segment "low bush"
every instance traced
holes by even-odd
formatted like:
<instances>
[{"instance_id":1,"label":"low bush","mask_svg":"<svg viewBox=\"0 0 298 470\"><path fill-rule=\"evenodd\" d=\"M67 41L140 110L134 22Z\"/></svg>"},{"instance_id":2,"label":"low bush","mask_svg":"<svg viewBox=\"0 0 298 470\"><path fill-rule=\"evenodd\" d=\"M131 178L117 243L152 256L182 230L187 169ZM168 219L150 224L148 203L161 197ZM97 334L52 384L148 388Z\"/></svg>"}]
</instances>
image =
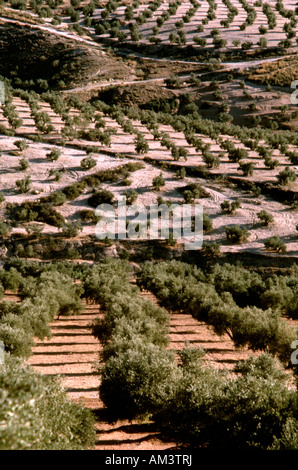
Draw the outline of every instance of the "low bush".
<instances>
[{"instance_id":1,"label":"low bush","mask_svg":"<svg viewBox=\"0 0 298 470\"><path fill-rule=\"evenodd\" d=\"M114 196L113 193L105 189L101 190L97 190L93 195L88 198L88 204L92 207L96 208L98 205L105 204L112 204L114 200Z\"/></svg>"},{"instance_id":2,"label":"low bush","mask_svg":"<svg viewBox=\"0 0 298 470\"><path fill-rule=\"evenodd\" d=\"M285 253L286 251L286 246L282 241L279 236L271 236L273 237L269 237L264 243L264 245L267 251L270 251L280 253Z\"/></svg>"},{"instance_id":3,"label":"low bush","mask_svg":"<svg viewBox=\"0 0 298 470\"><path fill-rule=\"evenodd\" d=\"M248 230L237 225L235 225L230 227L225 227L225 231L227 240L230 243L234 244L238 244L246 242L248 238L249 235Z\"/></svg>"},{"instance_id":4,"label":"low bush","mask_svg":"<svg viewBox=\"0 0 298 470\"><path fill-rule=\"evenodd\" d=\"M252 449L290 449L297 448L297 415L296 408L297 392L288 389L285 383L285 374L281 374L278 364L268 355L263 355L255 359L250 359L236 366L237 375L235 379L231 379L228 375L212 368L204 367L202 359L198 358L197 350L191 354L187 350L187 361L183 357L181 367L183 374L183 378L177 382L175 390L163 404L154 417L160 429L166 437L195 448L243 450ZM283 438L287 432L287 439Z\"/></svg>"},{"instance_id":5,"label":"low bush","mask_svg":"<svg viewBox=\"0 0 298 470\"><path fill-rule=\"evenodd\" d=\"M46 223L57 227L61 227L65 222L64 217L54 209L52 205L49 203L30 201L28 201L21 204L11 204L7 206L8 217L13 220L19 222L27 222L36 221Z\"/></svg>"},{"instance_id":6,"label":"low bush","mask_svg":"<svg viewBox=\"0 0 298 470\"><path fill-rule=\"evenodd\" d=\"M274 221L274 220L273 216L266 211L265 210L261 210L257 215L260 221L264 223L265 226L267 226Z\"/></svg>"}]
</instances>

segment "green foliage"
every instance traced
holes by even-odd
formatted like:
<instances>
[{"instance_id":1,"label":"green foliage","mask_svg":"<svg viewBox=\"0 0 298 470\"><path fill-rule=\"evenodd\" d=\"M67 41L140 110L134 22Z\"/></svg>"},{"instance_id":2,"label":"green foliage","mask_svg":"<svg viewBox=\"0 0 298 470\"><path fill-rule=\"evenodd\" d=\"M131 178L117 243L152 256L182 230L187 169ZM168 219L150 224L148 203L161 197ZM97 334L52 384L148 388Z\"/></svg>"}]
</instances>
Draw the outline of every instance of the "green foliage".
<instances>
[{"instance_id":1,"label":"green foliage","mask_svg":"<svg viewBox=\"0 0 298 470\"><path fill-rule=\"evenodd\" d=\"M66 196L62 191L59 191L51 193L50 198L50 202L55 206L63 205L66 201Z\"/></svg>"},{"instance_id":2,"label":"green foliage","mask_svg":"<svg viewBox=\"0 0 298 470\"><path fill-rule=\"evenodd\" d=\"M77 223L68 223L61 227L61 235L64 237L69 238L73 238L77 236L82 229L80 223L76 222Z\"/></svg>"},{"instance_id":3,"label":"green foliage","mask_svg":"<svg viewBox=\"0 0 298 470\"><path fill-rule=\"evenodd\" d=\"M254 164L251 162L240 162L239 164L239 168L243 173L244 176L252 176L253 174L254 168Z\"/></svg>"},{"instance_id":4,"label":"green foliage","mask_svg":"<svg viewBox=\"0 0 298 470\"><path fill-rule=\"evenodd\" d=\"M26 142L25 140L18 140L14 142L14 145L21 151L26 150L29 146Z\"/></svg>"},{"instance_id":5,"label":"green foliage","mask_svg":"<svg viewBox=\"0 0 298 470\"><path fill-rule=\"evenodd\" d=\"M237 200L231 202L231 203L227 200L224 201L220 206L222 211L230 214L234 214L235 213L237 209L241 207L241 202L239 199L235 199Z\"/></svg>"},{"instance_id":6,"label":"green foliage","mask_svg":"<svg viewBox=\"0 0 298 470\"><path fill-rule=\"evenodd\" d=\"M132 190L126 191L124 193L125 198L126 196L126 201L128 205L132 205L138 198L138 192L133 189Z\"/></svg>"},{"instance_id":7,"label":"green foliage","mask_svg":"<svg viewBox=\"0 0 298 470\"><path fill-rule=\"evenodd\" d=\"M115 418L125 418L132 419L136 417L144 417L152 414L167 400L175 383L175 367L173 359L173 353L166 351L152 344L144 344L142 340L135 339L122 354L113 356L109 358L102 373L100 389L100 397Z\"/></svg>"},{"instance_id":8,"label":"green foliage","mask_svg":"<svg viewBox=\"0 0 298 470\"><path fill-rule=\"evenodd\" d=\"M159 175L153 178L152 183L154 189L158 191L162 188L161 187L165 186L165 181L162 175L162 173L159 174Z\"/></svg>"},{"instance_id":9,"label":"green foliage","mask_svg":"<svg viewBox=\"0 0 298 470\"><path fill-rule=\"evenodd\" d=\"M186 171L184 167L181 167L183 168L179 168L176 172L176 175L177 179L184 179L186 176Z\"/></svg>"},{"instance_id":10,"label":"green foliage","mask_svg":"<svg viewBox=\"0 0 298 470\"><path fill-rule=\"evenodd\" d=\"M93 334L100 339L104 347L102 356L106 363L100 370L101 376L100 397L108 408L111 421L122 417L129 418L150 416L153 412L166 397L172 386L171 375L175 373L174 357L172 353L164 350L168 343L167 332L168 318L165 311L151 302L140 297L138 289L130 284L128 278L130 267L126 261L107 260L103 263L93 267L84 279L84 289L86 297L100 302L101 307L105 314L103 319L97 319L93 324Z\"/></svg>"},{"instance_id":11,"label":"green foliage","mask_svg":"<svg viewBox=\"0 0 298 470\"><path fill-rule=\"evenodd\" d=\"M278 235L270 237L264 242L265 247L267 251L271 251L279 253L285 253L286 251L286 246L282 241Z\"/></svg>"},{"instance_id":12,"label":"green foliage","mask_svg":"<svg viewBox=\"0 0 298 470\"><path fill-rule=\"evenodd\" d=\"M8 320L6 323L5 319L0 322L0 340L4 343L6 351L12 354L17 357L22 357L27 358L31 355L33 343L32 334L24 329L21 325L18 325L10 319L11 323Z\"/></svg>"},{"instance_id":13,"label":"green foliage","mask_svg":"<svg viewBox=\"0 0 298 470\"><path fill-rule=\"evenodd\" d=\"M192 183L182 188L181 189L185 202L188 203L194 202L195 199L206 198L204 197L209 197L210 194L198 183Z\"/></svg>"},{"instance_id":14,"label":"green foliage","mask_svg":"<svg viewBox=\"0 0 298 470\"><path fill-rule=\"evenodd\" d=\"M261 357L249 360L246 366L242 366L242 373L233 380L216 369L204 367L201 358L193 357L181 366L184 377L178 382L174 392L158 411L154 417L164 435L182 443L196 448L221 449L268 449L277 441L282 447L282 439L285 429L289 430L289 422L292 423L289 439L291 443L297 435L297 415L296 408L297 392L289 390L280 379L278 365L272 365L272 357Z\"/></svg>"},{"instance_id":15,"label":"green foliage","mask_svg":"<svg viewBox=\"0 0 298 470\"><path fill-rule=\"evenodd\" d=\"M29 175L27 176L21 180L16 180L16 186L18 187L19 191L21 194L29 192L29 191L31 187L31 178Z\"/></svg>"},{"instance_id":16,"label":"green foliage","mask_svg":"<svg viewBox=\"0 0 298 470\"><path fill-rule=\"evenodd\" d=\"M212 267L208 276L208 281L212 282L217 292L220 294L227 292L231 293L235 302L241 307L245 307L248 305L260 305L258 299L265 289L265 287L261 276L244 268L241 266L234 266L226 263L222 266L216 264Z\"/></svg>"},{"instance_id":17,"label":"green foliage","mask_svg":"<svg viewBox=\"0 0 298 470\"><path fill-rule=\"evenodd\" d=\"M94 427L94 418L89 410L76 403L67 396L58 381L52 377L34 373L30 367L23 366L21 362L14 360L6 355L5 364L0 366L0 393L1 399L0 420L2 424L0 432L0 450L82 450L93 447L95 438Z\"/></svg>"},{"instance_id":18,"label":"green foliage","mask_svg":"<svg viewBox=\"0 0 298 470\"><path fill-rule=\"evenodd\" d=\"M264 223L265 226L267 226L274 221L274 220L273 216L266 211L265 210L261 210L257 215L260 221Z\"/></svg>"},{"instance_id":19,"label":"green foliage","mask_svg":"<svg viewBox=\"0 0 298 470\"><path fill-rule=\"evenodd\" d=\"M249 234L247 230L248 229L242 228L238 225L235 225L230 227L225 227L225 230L227 241L232 244L238 244L246 242L248 238Z\"/></svg>"},{"instance_id":20,"label":"green foliage","mask_svg":"<svg viewBox=\"0 0 298 470\"><path fill-rule=\"evenodd\" d=\"M12 228L9 224L2 220L0 220L0 237L7 237L11 232Z\"/></svg>"},{"instance_id":21,"label":"green foliage","mask_svg":"<svg viewBox=\"0 0 298 470\"><path fill-rule=\"evenodd\" d=\"M67 186L62 189L62 193L65 195L67 199L72 200L73 200L80 196L84 190L87 186L87 181L82 180L78 182L71 185Z\"/></svg>"},{"instance_id":22,"label":"green foliage","mask_svg":"<svg viewBox=\"0 0 298 470\"><path fill-rule=\"evenodd\" d=\"M203 243L202 250L203 253L206 257L215 258L219 256L220 256L220 246L215 242L211 242L213 243Z\"/></svg>"},{"instance_id":23,"label":"green foliage","mask_svg":"<svg viewBox=\"0 0 298 470\"><path fill-rule=\"evenodd\" d=\"M157 265L150 263L145 263L138 277L138 282L140 286L153 291L159 299L162 305L174 311L182 311L190 314L200 321L206 322L219 335L227 334L233 341L236 347L247 347L255 351L257 350L266 351L280 359L284 364L288 364L291 353L291 343L295 338L297 332L281 318L279 309L273 310L269 308L263 310L256 305L262 305L266 308L265 299L266 286L260 276L241 267L236 267L229 265L216 265L205 278L195 267L183 263L165 262ZM284 293L284 298L288 296L290 305L295 296L294 292L289 296L289 290ZM276 307L288 305L285 303L281 303Z\"/></svg>"},{"instance_id":24,"label":"green foliage","mask_svg":"<svg viewBox=\"0 0 298 470\"><path fill-rule=\"evenodd\" d=\"M137 137L135 139L135 149L138 155L139 154L144 154L148 152L149 148L149 146L142 134L138 133Z\"/></svg>"},{"instance_id":25,"label":"green foliage","mask_svg":"<svg viewBox=\"0 0 298 470\"><path fill-rule=\"evenodd\" d=\"M212 230L213 224L212 226L212 221L208 215L204 213L203 216L203 230L204 232L208 232L208 231Z\"/></svg>"},{"instance_id":26,"label":"green foliage","mask_svg":"<svg viewBox=\"0 0 298 470\"><path fill-rule=\"evenodd\" d=\"M51 151L46 154L46 158L51 161L56 161L61 155L61 150L57 148L53 148Z\"/></svg>"},{"instance_id":27,"label":"green foliage","mask_svg":"<svg viewBox=\"0 0 298 470\"><path fill-rule=\"evenodd\" d=\"M284 186L289 184L295 181L296 179L296 177L295 172L288 167L287 166L284 170L279 173L277 177L279 184Z\"/></svg>"},{"instance_id":28,"label":"green foliage","mask_svg":"<svg viewBox=\"0 0 298 470\"><path fill-rule=\"evenodd\" d=\"M6 350L15 356L26 357L30 356L33 343L33 337L38 337L42 339L51 335L49 324L55 316L80 313L81 309L81 303L80 299L81 291L79 287L74 285L72 280L69 276L61 274L57 271L41 273L38 279L29 278L24 279L14 266L7 271L1 271L1 282L5 288L15 291L19 290L22 299L21 303L7 302L0 303L0 339L4 342Z\"/></svg>"},{"instance_id":29,"label":"green foliage","mask_svg":"<svg viewBox=\"0 0 298 470\"><path fill-rule=\"evenodd\" d=\"M101 190L97 190L93 195L88 198L88 204L92 207L96 208L98 205L103 204L112 204L114 200L114 196L113 193L105 189Z\"/></svg>"},{"instance_id":30,"label":"green foliage","mask_svg":"<svg viewBox=\"0 0 298 470\"><path fill-rule=\"evenodd\" d=\"M31 236L35 236L33 237L38 238L41 234L43 230L44 226L43 225L35 224L26 225L25 226L26 232Z\"/></svg>"},{"instance_id":31,"label":"green foliage","mask_svg":"<svg viewBox=\"0 0 298 470\"><path fill-rule=\"evenodd\" d=\"M8 206L8 211L9 215L13 220L21 222L30 222L35 220L59 227L65 223L63 216L54 209L50 203L38 202L32 201L28 201L18 205L14 205Z\"/></svg>"},{"instance_id":32,"label":"green foliage","mask_svg":"<svg viewBox=\"0 0 298 470\"><path fill-rule=\"evenodd\" d=\"M95 167L97 163L95 159L89 156L81 160L80 164L81 168L88 170L93 168Z\"/></svg>"},{"instance_id":33,"label":"green foliage","mask_svg":"<svg viewBox=\"0 0 298 470\"><path fill-rule=\"evenodd\" d=\"M27 159L25 158L23 158L19 160L20 167L21 171L24 171L28 169L29 165L29 163Z\"/></svg>"},{"instance_id":34,"label":"green foliage","mask_svg":"<svg viewBox=\"0 0 298 470\"><path fill-rule=\"evenodd\" d=\"M93 223L97 223L99 219L100 218L96 216L94 211L93 210L85 209L81 211L80 212L80 216L83 222L85 222L89 223L89 222Z\"/></svg>"}]
</instances>

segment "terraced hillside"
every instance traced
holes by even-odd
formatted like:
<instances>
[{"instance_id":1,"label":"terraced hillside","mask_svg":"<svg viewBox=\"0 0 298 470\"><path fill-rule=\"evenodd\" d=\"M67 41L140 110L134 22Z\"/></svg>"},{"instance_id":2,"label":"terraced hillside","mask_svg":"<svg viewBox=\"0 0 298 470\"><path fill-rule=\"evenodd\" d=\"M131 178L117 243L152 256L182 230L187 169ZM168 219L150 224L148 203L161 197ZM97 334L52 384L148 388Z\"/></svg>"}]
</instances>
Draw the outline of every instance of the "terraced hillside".
<instances>
[{"instance_id":1,"label":"terraced hillside","mask_svg":"<svg viewBox=\"0 0 298 470\"><path fill-rule=\"evenodd\" d=\"M298 253L298 85L297 37L298 5L295 0L183 0L7 0L0 4L0 354L0 449L179 450L180 445L206 449L297 449L297 368L295 363L298 309L297 273ZM202 209L200 225L193 212L189 227L192 237L200 236L201 246L186 245L190 235L176 216L187 209ZM151 230L164 220L169 222L169 233ZM116 220L106 221L104 207L116 214ZM126 203L121 228L117 219L124 199ZM158 216L148 218L153 206ZM51 379L61 375L62 385Z\"/></svg>"},{"instance_id":2,"label":"terraced hillside","mask_svg":"<svg viewBox=\"0 0 298 470\"><path fill-rule=\"evenodd\" d=\"M12 225L12 233L22 233L26 227L38 222L43 233L60 233L65 223L76 223L81 237L94 235L96 222L92 193L99 190L111 191L113 198L133 195L133 200L148 206L153 203L167 201L181 203L195 200L200 203L211 222L205 230L205 242L217 242L224 251L243 249L264 252L264 243L269 236L280 236L286 243L288 252L293 256L297 250L297 140L293 131L275 128L285 126L285 121L295 114L294 106L280 105L277 111L273 110L274 94L283 104L288 100L287 93L258 90L251 82L222 80L203 81L195 86L189 78L182 90L176 85L149 85L147 100L138 103L142 84L114 87L106 91L99 91L87 102L68 91L62 96L49 92L41 94L10 88L7 95L9 101L2 108L0 117L2 128L7 134L0 139L2 154L2 193L5 199L2 205L2 213ZM225 239L225 228L233 225L239 225L249 231L249 238L241 245L231 246ZM21 210L29 202L34 213L41 204L51 204L53 213L58 213L57 220L41 215L35 217ZM273 219L265 225L257 216L264 209ZM246 122L258 120L259 124L255 127L235 125L238 119ZM153 180L161 175L165 185L156 189ZM197 191L186 198L184 191L190 185ZM228 205L236 202L235 210L230 210ZM157 98L163 91L166 98Z\"/></svg>"}]
</instances>

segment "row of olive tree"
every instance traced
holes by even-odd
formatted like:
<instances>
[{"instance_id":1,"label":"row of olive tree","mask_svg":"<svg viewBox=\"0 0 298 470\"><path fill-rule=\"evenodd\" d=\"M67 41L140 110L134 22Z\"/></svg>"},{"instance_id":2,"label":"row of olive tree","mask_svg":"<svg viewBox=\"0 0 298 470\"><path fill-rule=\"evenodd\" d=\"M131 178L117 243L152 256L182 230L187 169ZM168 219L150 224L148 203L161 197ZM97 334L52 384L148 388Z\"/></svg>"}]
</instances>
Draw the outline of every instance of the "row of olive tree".
<instances>
[{"instance_id":1,"label":"row of olive tree","mask_svg":"<svg viewBox=\"0 0 298 470\"><path fill-rule=\"evenodd\" d=\"M111 421L121 418L152 418L164 435L181 443L196 447L223 448L297 448L297 412L295 404L297 392L286 387L287 375L269 353L237 364L235 371L236 377L232 379L229 374L206 366L204 362L204 350L190 348L184 349L178 353L178 362L173 353L167 349L168 317L165 310L140 297L140 291L128 281L133 274L127 262L108 259L92 267L86 274L83 281L85 296L91 301L99 302L103 317L93 324L93 331L103 344L103 352L101 358L105 363L100 367L101 379L100 396L108 409ZM185 266L173 266L175 274L180 270L190 279L200 281L205 276L200 270ZM165 285L163 278L157 279L161 289L170 292L171 288Z\"/></svg>"},{"instance_id":2,"label":"row of olive tree","mask_svg":"<svg viewBox=\"0 0 298 470\"><path fill-rule=\"evenodd\" d=\"M276 356L287 365L289 365L291 354L291 345L298 335L298 332L281 317L281 309L285 309L290 313L297 315L297 308L298 282L295 276L288 279L278 278L265 282L259 276L252 274L244 269L227 265L222 267L216 264L216 276L212 273L207 276L201 271L199 277L186 274L191 268L177 262L161 263L157 266L147 261L143 267L139 280L140 284L155 293L164 305L173 310L179 310L190 314L211 326L214 332L219 335L227 334L237 347L247 347L255 351L259 350L267 352ZM221 278L230 280L224 283L224 288L220 288L218 283Z\"/></svg>"},{"instance_id":3,"label":"row of olive tree","mask_svg":"<svg viewBox=\"0 0 298 470\"><path fill-rule=\"evenodd\" d=\"M69 398L56 378L42 375L34 371L30 366L24 365L24 360L30 356L34 336L42 339L51 337L50 324L56 315L80 312L81 305L80 297L81 291L70 276L71 271L61 265L61 272L48 264L44 272L35 264L16 259L8 262L0 272L2 296L5 290L16 292L20 297L20 302L2 299L0 306L0 338L5 348L4 363L0 365L0 378L1 400L0 419L1 423L0 436L0 450L81 450L93 447L95 438L94 427L94 419L91 412Z\"/></svg>"}]
</instances>

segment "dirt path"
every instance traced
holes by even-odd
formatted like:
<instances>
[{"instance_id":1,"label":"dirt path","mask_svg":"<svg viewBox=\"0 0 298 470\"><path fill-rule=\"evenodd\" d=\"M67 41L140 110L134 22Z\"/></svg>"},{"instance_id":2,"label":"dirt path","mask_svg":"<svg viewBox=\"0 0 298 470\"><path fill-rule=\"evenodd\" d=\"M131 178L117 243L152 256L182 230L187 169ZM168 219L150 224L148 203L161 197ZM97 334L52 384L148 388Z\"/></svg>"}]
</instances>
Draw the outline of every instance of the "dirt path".
<instances>
[{"instance_id":1,"label":"dirt path","mask_svg":"<svg viewBox=\"0 0 298 470\"><path fill-rule=\"evenodd\" d=\"M103 403L98 398L99 377L93 369L93 365L98 360L101 347L99 343L92 335L88 326L93 319L99 316L99 305L91 305L85 304L84 312L77 316L62 317L51 324L53 337L49 340L37 340L33 350L33 354L28 361L38 372L50 375L60 375L64 387L69 395L75 400L81 400L86 407L92 409L97 419L96 424L97 436L95 450L160 450L177 448L175 443L162 441L156 431L154 423L139 423L122 420L109 425ZM196 321L190 315L172 314L170 325L170 334L171 342L168 348L177 351L183 348L186 342L197 347L204 347L207 351L206 360L218 367L232 367L237 360L247 357L248 352L237 352L228 338L220 338L215 335L202 323ZM144 291L141 295L156 303L156 299L150 292Z\"/></svg>"}]
</instances>

